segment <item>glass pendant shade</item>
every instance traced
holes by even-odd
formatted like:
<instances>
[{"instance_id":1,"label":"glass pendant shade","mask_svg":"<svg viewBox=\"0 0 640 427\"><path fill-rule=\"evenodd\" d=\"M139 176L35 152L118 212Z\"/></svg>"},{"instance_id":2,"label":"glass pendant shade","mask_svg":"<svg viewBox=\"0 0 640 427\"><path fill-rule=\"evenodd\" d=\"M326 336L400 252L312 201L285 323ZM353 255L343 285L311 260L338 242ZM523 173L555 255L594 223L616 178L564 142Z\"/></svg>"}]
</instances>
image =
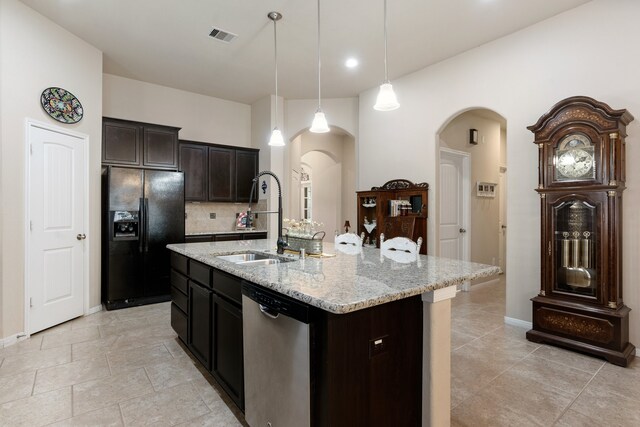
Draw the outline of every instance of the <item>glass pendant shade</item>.
<instances>
[{"instance_id":1,"label":"glass pendant shade","mask_svg":"<svg viewBox=\"0 0 640 427\"><path fill-rule=\"evenodd\" d=\"M379 92L377 97L376 102L373 108L379 111L390 111L399 108L400 104L398 103L396 95L392 87L391 83L388 82L381 84Z\"/></svg>"},{"instance_id":2,"label":"glass pendant shade","mask_svg":"<svg viewBox=\"0 0 640 427\"><path fill-rule=\"evenodd\" d=\"M273 21L274 27L274 52L275 74L275 125L268 143L269 146L275 146L280 147L285 145L283 137L281 132L278 128L277 123L278 125L278 64L277 57L278 59L277 50L277 27L276 22L282 18L282 14L278 12L271 12L268 14L268 18Z\"/></svg>"},{"instance_id":3,"label":"glass pendant shade","mask_svg":"<svg viewBox=\"0 0 640 427\"><path fill-rule=\"evenodd\" d=\"M330 131L325 115L321 108L321 69L320 46L320 0L318 0L317 3L317 41L318 45L317 48L318 80L318 108L315 114L309 131L313 133L326 133Z\"/></svg>"},{"instance_id":4,"label":"glass pendant shade","mask_svg":"<svg viewBox=\"0 0 640 427\"><path fill-rule=\"evenodd\" d=\"M387 54L387 0L384 0L384 82L380 85L380 89L375 104L373 108L378 111L389 111L397 109L400 105L397 100L397 98L388 77Z\"/></svg>"},{"instance_id":5,"label":"glass pendant shade","mask_svg":"<svg viewBox=\"0 0 640 427\"><path fill-rule=\"evenodd\" d=\"M277 127L273 129L268 145L271 146L283 146L285 145L281 131L280 131Z\"/></svg>"},{"instance_id":6,"label":"glass pendant shade","mask_svg":"<svg viewBox=\"0 0 640 427\"><path fill-rule=\"evenodd\" d=\"M330 131L325 115L321 110L317 110L314 117L312 124L309 131L315 133L325 133Z\"/></svg>"}]
</instances>

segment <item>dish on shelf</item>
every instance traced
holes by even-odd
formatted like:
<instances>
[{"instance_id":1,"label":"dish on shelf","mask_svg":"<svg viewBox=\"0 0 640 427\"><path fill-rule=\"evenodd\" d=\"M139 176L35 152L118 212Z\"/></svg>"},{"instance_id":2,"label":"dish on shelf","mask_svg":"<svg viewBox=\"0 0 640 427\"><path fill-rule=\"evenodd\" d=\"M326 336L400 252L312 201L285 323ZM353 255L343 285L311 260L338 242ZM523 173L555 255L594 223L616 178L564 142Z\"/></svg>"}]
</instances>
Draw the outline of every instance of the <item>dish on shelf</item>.
<instances>
[{"instance_id":1,"label":"dish on shelf","mask_svg":"<svg viewBox=\"0 0 640 427\"><path fill-rule=\"evenodd\" d=\"M376 203L363 203L362 206L365 207L375 207L376 205Z\"/></svg>"}]
</instances>

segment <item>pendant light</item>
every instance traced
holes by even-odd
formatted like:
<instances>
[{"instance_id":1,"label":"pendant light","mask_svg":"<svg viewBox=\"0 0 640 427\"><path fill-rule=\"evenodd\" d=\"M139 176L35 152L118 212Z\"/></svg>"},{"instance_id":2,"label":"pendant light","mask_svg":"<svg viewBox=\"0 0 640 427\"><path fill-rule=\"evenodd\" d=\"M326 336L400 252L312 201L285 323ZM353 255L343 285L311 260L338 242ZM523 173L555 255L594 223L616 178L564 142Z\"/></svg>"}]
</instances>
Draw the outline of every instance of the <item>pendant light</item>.
<instances>
[{"instance_id":1,"label":"pendant light","mask_svg":"<svg viewBox=\"0 0 640 427\"><path fill-rule=\"evenodd\" d=\"M318 24L317 29L318 35L317 39L318 47L318 108L316 112L311 126L309 131L315 133L325 133L330 131L325 115L321 108L321 71L320 48L320 0L317 0L317 18Z\"/></svg>"},{"instance_id":2,"label":"pendant light","mask_svg":"<svg viewBox=\"0 0 640 427\"><path fill-rule=\"evenodd\" d=\"M272 20L274 25L274 48L275 70L275 121L276 125L273 130L269 141L268 145L273 146L283 146L285 145L282 134L277 125L278 121L278 77L277 54L277 37L276 22L282 18L282 14L278 12L270 12L267 17Z\"/></svg>"},{"instance_id":3,"label":"pendant light","mask_svg":"<svg viewBox=\"0 0 640 427\"><path fill-rule=\"evenodd\" d=\"M373 109L381 111L390 111L399 108L400 104L398 103L396 95L388 78L387 59L387 0L384 0L384 66L385 78L384 82L380 85L380 89Z\"/></svg>"}]
</instances>

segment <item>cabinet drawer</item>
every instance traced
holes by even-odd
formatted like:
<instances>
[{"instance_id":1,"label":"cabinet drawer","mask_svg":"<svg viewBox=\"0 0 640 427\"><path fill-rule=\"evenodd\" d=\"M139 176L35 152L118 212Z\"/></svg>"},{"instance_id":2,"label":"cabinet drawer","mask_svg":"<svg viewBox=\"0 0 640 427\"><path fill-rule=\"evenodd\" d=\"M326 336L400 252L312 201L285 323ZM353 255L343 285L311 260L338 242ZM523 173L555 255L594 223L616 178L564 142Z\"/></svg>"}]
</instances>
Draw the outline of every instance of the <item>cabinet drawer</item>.
<instances>
[{"instance_id":1,"label":"cabinet drawer","mask_svg":"<svg viewBox=\"0 0 640 427\"><path fill-rule=\"evenodd\" d=\"M244 234L243 239L244 240L250 240L265 239L267 238L267 234L266 232L262 233L261 232L258 232L254 233L248 233Z\"/></svg>"},{"instance_id":2,"label":"cabinet drawer","mask_svg":"<svg viewBox=\"0 0 640 427\"><path fill-rule=\"evenodd\" d=\"M186 295L188 294L188 278L177 271L171 268L170 278L170 282L173 287L175 287L181 291Z\"/></svg>"},{"instance_id":3,"label":"cabinet drawer","mask_svg":"<svg viewBox=\"0 0 640 427\"><path fill-rule=\"evenodd\" d=\"M187 334L188 326L187 315L179 309L177 305L172 303L171 306L171 325L174 330L178 335L183 342L187 343Z\"/></svg>"},{"instance_id":4,"label":"cabinet drawer","mask_svg":"<svg viewBox=\"0 0 640 427\"><path fill-rule=\"evenodd\" d=\"M221 241L231 241L242 240L242 235L240 234L217 234L219 235L214 235L214 241L218 242Z\"/></svg>"},{"instance_id":5,"label":"cabinet drawer","mask_svg":"<svg viewBox=\"0 0 640 427\"><path fill-rule=\"evenodd\" d=\"M187 265L188 261L188 258L175 252L171 251L171 267L184 275L188 275Z\"/></svg>"},{"instance_id":6,"label":"cabinet drawer","mask_svg":"<svg viewBox=\"0 0 640 427\"><path fill-rule=\"evenodd\" d=\"M202 285L211 288L211 267L199 262L189 259L189 270L190 272L189 277Z\"/></svg>"},{"instance_id":7,"label":"cabinet drawer","mask_svg":"<svg viewBox=\"0 0 640 427\"><path fill-rule=\"evenodd\" d=\"M185 243L194 243L205 242L209 242L213 241L213 236L211 235L198 235L196 236L185 236Z\"/></svg>"},{"instance_id":8,"label":"cabinet drawer","mask_svg":"<svg viewBox=\"0 0 640 427\"><path fill-rule=\"evenodd\" d=\"M188 297L179 290L176 288L172 286L171 288L171 292L172 302L180 308L183 312L187 313L188 311Z\"/></svg>"},{"instance_id":9,"label":"cabinet drawer","mask_svg":"<svg viewBox=\"0 0 640 427\"><path fill-rule=\"evenodd\" d=\"M242 304L241 289L241 283L240 279L223 272L214 269L213 274L212 287L214 291L239 304Z\"/></svg>"}]
</instances>

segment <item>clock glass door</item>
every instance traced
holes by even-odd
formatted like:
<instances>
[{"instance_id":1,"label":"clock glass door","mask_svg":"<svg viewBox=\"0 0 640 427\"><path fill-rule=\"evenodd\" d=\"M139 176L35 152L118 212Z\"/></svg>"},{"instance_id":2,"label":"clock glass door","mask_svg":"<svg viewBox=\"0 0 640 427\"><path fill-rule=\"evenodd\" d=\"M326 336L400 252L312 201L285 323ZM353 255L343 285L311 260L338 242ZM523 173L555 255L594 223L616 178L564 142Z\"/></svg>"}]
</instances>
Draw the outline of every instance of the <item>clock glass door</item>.
<instances>
[{"instance_id":1,"label":"clock glass door","mask_svg":"<svg viewBox=\"0 0 640 427\"><path fill-rule=\"evenodd\" d=\"M569 199L561 202L553 207L554 223L554 239L555 253L554 262L556 281L555 279L552 292L574 296L597 298L598 266L596 251L600 238L597 225L598 212L597 205L579 199Z\"/></svg>"}]
</instances>

